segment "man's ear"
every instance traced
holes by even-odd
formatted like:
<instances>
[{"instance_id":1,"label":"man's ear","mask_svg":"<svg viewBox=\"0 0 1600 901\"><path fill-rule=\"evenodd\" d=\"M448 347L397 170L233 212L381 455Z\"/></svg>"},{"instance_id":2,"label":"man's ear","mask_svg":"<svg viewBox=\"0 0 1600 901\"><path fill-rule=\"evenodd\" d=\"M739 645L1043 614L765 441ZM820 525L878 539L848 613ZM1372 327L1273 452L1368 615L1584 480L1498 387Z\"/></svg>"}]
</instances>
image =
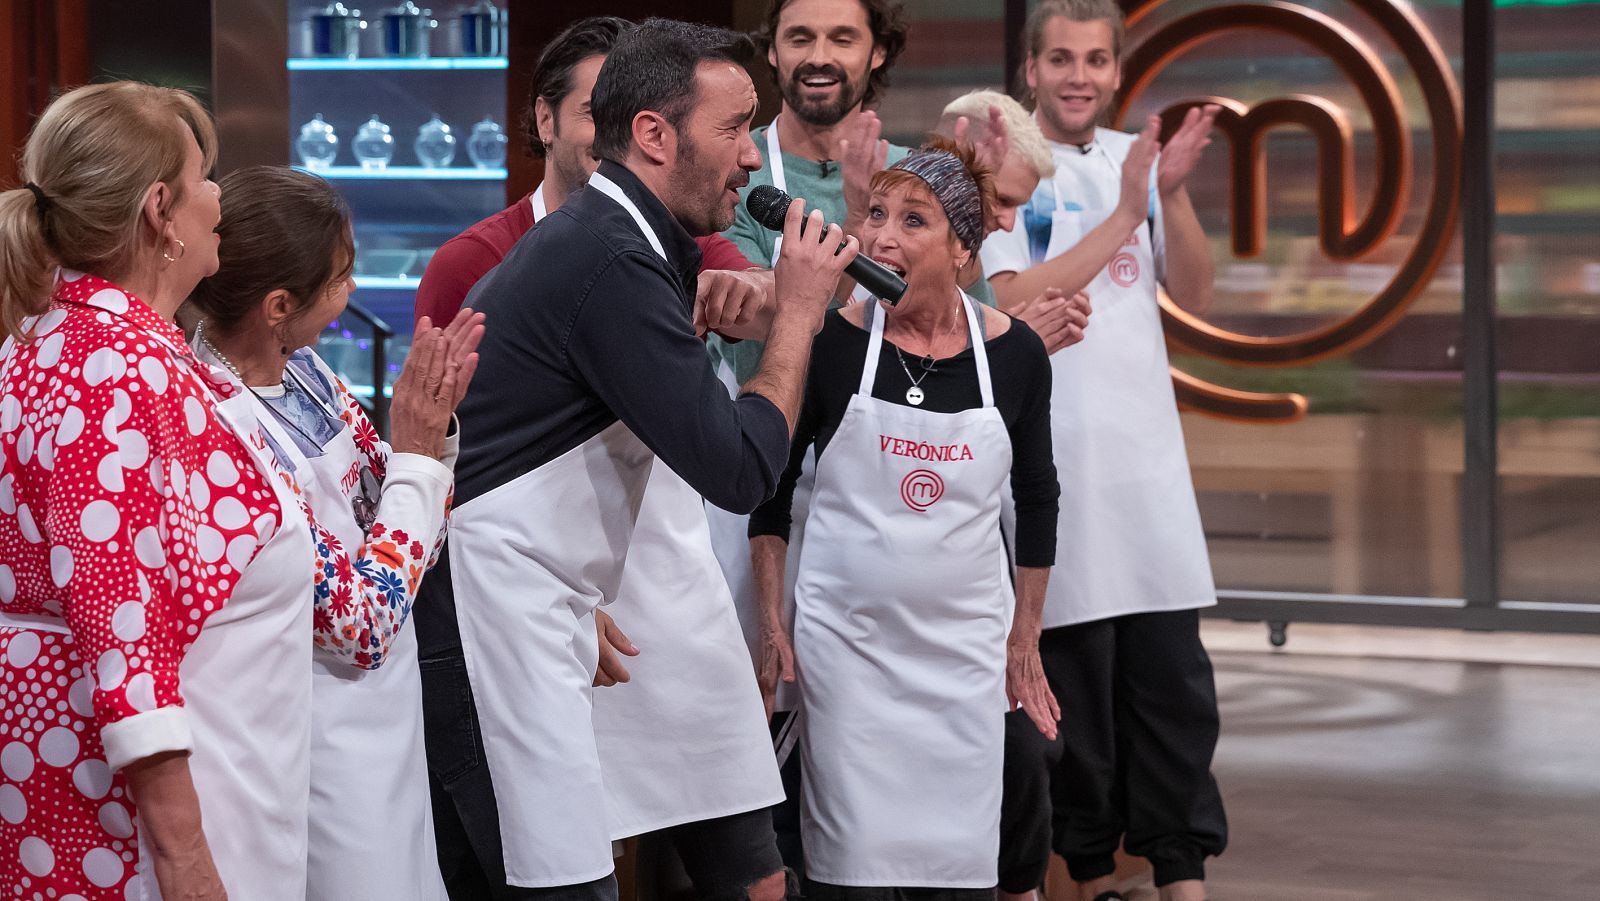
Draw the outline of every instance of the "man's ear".
<instances>
[{"instance_id":1,"label":"man's ear","mask_svg":"<svg viewBox=\"0 0 1600 901\"><path fill-rule=\"evenodd\" d=\"M646 158L659 165L668 165L677 158L677 136L676 131L661 114L650 110L643 110L636 115L632 122L632 133L633 141Z\"/></svg>"},{"instance_id":2,"label":"man's ear","mask_svg":"<svg viewBox=\"0 0 1600 901\"><path fill-rule=\"evenodd\" d=\"M534 101L534 120L537 136L541 143L547 147L555 138L558 132L556 110L542 97L536 97Z\"/></svg>"}]
</instances>

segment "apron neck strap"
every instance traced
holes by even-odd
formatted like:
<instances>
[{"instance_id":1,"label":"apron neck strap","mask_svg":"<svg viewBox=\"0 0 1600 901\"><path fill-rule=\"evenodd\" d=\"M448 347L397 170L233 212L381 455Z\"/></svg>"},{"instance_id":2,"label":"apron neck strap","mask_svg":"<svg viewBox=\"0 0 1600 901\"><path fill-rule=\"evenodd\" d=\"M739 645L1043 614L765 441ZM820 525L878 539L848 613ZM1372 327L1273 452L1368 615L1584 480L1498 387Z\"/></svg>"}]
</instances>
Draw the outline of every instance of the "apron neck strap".
<instances>
[{"instance_id":1,"label":"apron neck strap","mask_svg":"<svg viewBox=\"0 0 1600 901\"><path fill-rule=\"evenodd\" d=\"M654 251L666 262L667 257L662 243L637 206L616 183L597 171L589 177L589 185L617 203L628 212Z\"/></svg>"},{"instance_id":2,"label":"apron neck strap","mask_svg":"<svg viewBox=\"0 0 1600 901\"><path fill-rule=\"evenodd\" d=\"M768 125L766 139L768 162L768 167L773 186L782 191L787 191L782 152L779 140L778 127L779 118L775 117L773 121Z\"/></svg>"},{"instance_id":3,"label":"apron neck strap","mask_svg":"<svg viewBox=\"0 0 1600 901\"><path fill-rule=\"evenodd\" d=\"M992 380L986 349L986 330L978 304L958 289L957 297L966 315L979 383L982 406L987 408L994 406ZM861 395L871 398L883 342L884 323L887 318L875 299L867 301L864 311L864 322L869 332L869 342L858 390Z\"/></svg>"},{"instance_id":4,"label":"apron neck strap","mask_svg":"<svg viewBox=\"0 0 1600 901\"><path fill-rule=\"evenodd\" d=\"M537 223L548 215L548 211L543 190L542 182L536 189L530 198L530 204L534 223Z\"/></svg>"},{"instance_id":5,"label":"apron neck strap","mask_svg":"<svg viewBox=\"0 0 1600 901\"><path fill-rule=\"evenodd\" d=\"M980 387L980 395L983 407L988 408L994 406L992 379L987 353L986 344L987 334L982 311L976 301L962 293L958 292L968 319L976 370Z\"/></svg>"},{"instance_id":6,"label":"apron neck strap","mask_svg":"<svg viewBox=\"0 0 1600 901\"><path fill-rule=\"evenodd\" d=\"M877 299L869 299L864 302L864 321L869 333L869 341L858 388L858 394L871 398L882 345L883 321L886 317L879 308Z\"/></svg>"}]
</instances>

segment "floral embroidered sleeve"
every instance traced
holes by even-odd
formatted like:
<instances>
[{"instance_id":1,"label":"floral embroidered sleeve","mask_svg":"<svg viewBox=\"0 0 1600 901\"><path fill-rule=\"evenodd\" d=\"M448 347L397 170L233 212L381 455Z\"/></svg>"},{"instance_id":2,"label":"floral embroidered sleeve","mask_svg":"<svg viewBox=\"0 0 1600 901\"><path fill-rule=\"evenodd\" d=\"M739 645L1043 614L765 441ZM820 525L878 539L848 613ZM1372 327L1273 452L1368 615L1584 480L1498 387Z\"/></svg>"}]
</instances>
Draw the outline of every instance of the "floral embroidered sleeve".
<instances>
[{"instance_id":1,"label":"floral embroidered sleeve","mask_svg":"<svg viewBox=\"0 0 1600 901\"><path fill-rule=\"evenodd\" d=\"M436 558L442 540L453 486L450 464L417 454L391 453L343 383L337 383L342 403L341 417L350 424L360 452L382 486L375 517L360 547L345 549L333 533L313 519L319 567L315 575L313 622L315 645L364 669L378 669L408 618L424 573Z\"/></svg>"},{"instance_id":2,"label":"floral embroidered sleeve","mask_svg":"<svg viewBox=\"0 0 1600 901\"><path fill-rule=\"evenodd\" d=\"M360 453L381 483L392 451L389 445L382 440L359 402L342 380L318 358L316 362L336 387L340 398L340 418L352 427ZM453 503L453 485L445 503L445 519L433 542L432 547L425 569L430 571L436 563L448 532L449 516ZM451 425L440 462L452 471L459 453L460 437L456 421L453 415Z\"/></svg>"}]
</instances>

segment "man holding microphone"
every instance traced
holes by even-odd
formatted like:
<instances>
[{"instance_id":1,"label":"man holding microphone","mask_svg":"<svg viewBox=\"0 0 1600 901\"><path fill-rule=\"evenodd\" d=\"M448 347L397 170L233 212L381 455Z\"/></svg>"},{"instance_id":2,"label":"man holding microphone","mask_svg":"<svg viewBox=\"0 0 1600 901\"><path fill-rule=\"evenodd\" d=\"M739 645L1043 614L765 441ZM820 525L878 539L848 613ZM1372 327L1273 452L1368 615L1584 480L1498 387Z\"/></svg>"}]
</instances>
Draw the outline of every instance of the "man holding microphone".
<instances>
[{"instance_id":1,"label":"man holding microphone","mask_svg":"<svg viewBox=\"0 0 1600 901\"><path fill-rule=\"evenodd\" d=\"M480 350L481 389L459 408L463 433L482 436L462 448L453 518L443 590L418 609L419 626L439 645L455 640L461 656L424 670L424 680L455 680L465 699L462 727L437 733L475 744L448 783L461 830L483 871L478 885L462 885L460 897L608 899L616 893L589 698L597 654L590 611L614 598L634 542L646 534L688 565L714 565L703 518L689 526L702 500L745 513L773 493L798 411L810 345L839 275L857 247L814 211L802 234L802 203L789 208L776 276L776 308L761 367L734 399L712 373L691 317L700 254L691 238L728 227L742 188L761 161L748 129L758 107L754 87L735 57L736 35L717 29L652 19L620 38L599 73L593 94L594 152L603 161L585 188L547 218L474 288L470 301L498 323ZM657 522L641 506L647 481L653 495L672 476L681 484Z\"/></svg>"}]
</instances>

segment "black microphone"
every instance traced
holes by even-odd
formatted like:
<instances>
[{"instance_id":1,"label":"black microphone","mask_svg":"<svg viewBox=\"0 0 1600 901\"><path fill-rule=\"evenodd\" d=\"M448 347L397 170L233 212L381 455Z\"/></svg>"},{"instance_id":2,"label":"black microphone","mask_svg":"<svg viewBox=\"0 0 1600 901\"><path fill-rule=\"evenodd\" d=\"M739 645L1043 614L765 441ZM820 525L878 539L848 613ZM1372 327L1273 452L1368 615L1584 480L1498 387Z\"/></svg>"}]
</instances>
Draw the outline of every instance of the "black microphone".
<instances>
[{"instance_id":1,"label":"black microphone","mask_svg":"<svg viewBox=\"0 0 1600 901\"><path fill-rule=\"evenodd\" d=\"M872 295L893 305L897 304L907 289L906 281L864 254L859 254L845 267L845 272ZM771 185L759 185L750 191L745 204L748 211L759 224L773 231L782 232L787 211L793 201L787 193ZM847 245L841 243L840 250Z\"/></svg>"}]
</instances>

